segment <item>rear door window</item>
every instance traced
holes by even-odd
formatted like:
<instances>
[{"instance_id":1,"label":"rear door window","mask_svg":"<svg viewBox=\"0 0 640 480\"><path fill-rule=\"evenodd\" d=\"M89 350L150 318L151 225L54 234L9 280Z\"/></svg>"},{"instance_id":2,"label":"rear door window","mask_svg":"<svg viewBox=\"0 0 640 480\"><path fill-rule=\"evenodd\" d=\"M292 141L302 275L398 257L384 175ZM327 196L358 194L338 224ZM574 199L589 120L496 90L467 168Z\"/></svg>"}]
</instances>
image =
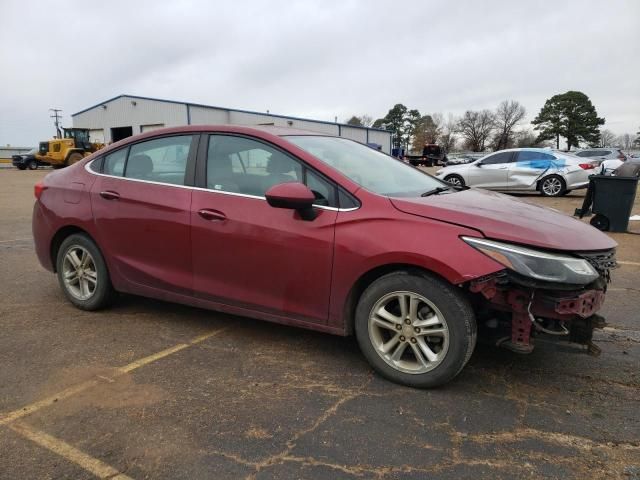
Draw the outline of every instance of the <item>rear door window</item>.
<instances>
[{"instance_id":1,"label":"rear door window","mask_svg":"<svg viewBox=\"0 0 640 480\"><path fill-rule=\"evenodd\" d=\"M558 159L554 155L542 152L532 151L520 151L517 155L517 162L520 167L524 166L536 169L546 169L559 163Z\"/></svg>"},{"instance_id":2,"label":"rear door window","mask_svg":"<svg viewBox=\"0 0 640 480\"><path fill-rule=\"evenodd\" d=\"M126 164L125 177L129 178L169 184L184 185L184 181L192 136L186 135L182 136L173 136L160 138L138 143L131 147Z\"/></svg>"}]
</instances>

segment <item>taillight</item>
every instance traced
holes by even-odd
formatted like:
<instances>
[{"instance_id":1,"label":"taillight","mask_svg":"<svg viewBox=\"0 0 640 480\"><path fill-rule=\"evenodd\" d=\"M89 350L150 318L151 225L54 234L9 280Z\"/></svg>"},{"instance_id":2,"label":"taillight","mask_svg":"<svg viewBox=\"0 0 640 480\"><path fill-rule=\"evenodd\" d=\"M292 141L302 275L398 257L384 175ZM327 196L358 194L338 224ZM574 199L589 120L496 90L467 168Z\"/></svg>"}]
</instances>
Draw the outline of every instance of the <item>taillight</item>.
<instances>
[{"instance_id":1,"label":"taillight","mask_svg":"<svg viewBox=\"0 0 640 480\"><path fill-rule=\"evenodd\" d=\"M39 200L43 192L47 187L45 186L43 181L38 181L34 186L34 193L35 197Z\"/></svg>"},{"instance_id":2,"label":"taillight","mask_svg":"<svg viewBox=\"0 0 640 480\"><path fill-rule=\"evenodd\" d=\"M586 170L594 169L595 167L596 166L590 163L582 163L578 165L583 169Z\"/></svg>"}]
</instances>

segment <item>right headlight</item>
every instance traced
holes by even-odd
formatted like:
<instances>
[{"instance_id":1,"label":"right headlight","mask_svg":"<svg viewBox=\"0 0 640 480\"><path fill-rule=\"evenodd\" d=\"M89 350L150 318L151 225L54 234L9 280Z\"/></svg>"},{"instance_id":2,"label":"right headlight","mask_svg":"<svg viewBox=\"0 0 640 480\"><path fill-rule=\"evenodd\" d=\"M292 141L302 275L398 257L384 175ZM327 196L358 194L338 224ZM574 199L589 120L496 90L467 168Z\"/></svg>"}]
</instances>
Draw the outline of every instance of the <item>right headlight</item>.
<instances>
[{"instance_id":1,"label":"right headlight","mask_svg":"<svg viewBox=\"0 0 640 480\"><path fill-rule=\"evenodd\" d=\"M568 255L558 254L540 251L506 243L472 237L461 237L466 243L510 269L522 275L542 281L583 285L593 282L599 277L599 273L584 259L573 257Z\"/></svg>"}]
</instances>

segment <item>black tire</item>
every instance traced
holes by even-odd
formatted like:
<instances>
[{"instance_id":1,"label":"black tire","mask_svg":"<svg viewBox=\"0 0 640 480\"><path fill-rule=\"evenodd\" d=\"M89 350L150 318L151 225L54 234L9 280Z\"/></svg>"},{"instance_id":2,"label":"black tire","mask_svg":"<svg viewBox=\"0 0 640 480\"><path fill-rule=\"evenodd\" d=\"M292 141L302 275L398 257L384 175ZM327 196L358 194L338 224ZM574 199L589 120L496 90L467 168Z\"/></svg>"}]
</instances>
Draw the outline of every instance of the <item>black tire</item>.
<instances>
[{"instance_id":1,"label":"black tire","mask_svg":"<svg viewBox=\"0 0 640 480\"><path fill-rule=\"evenodd\" d=\"M30 170L35 170L38 168L38 164L36 160L30 160L27 165Z\"/></svg>"},{"instance_id":2,"label":"black tire","mask_svg":"<svg viewBox=\"0 0 640 480\"><path fill-rule=\"evenodd\" d=\"M566 184L564 180L561 176L553 174L555 175L550 175L542 179L539 184L539 189L540 193L544 196L551 197L558 197L563 195L566 190ZM559 188L555 188L556 185L559 185ZM554 189L550 187L554 186Z\"/></svg>"},{"instance_id":3,"label":"black tire","mask_svg":"<svg viewBox=\"0 0 640 480\"><path fill-rule=\"evenodd\" d=\"M59 284L65 295L71 303L79 309L91 311L99 310L105 308L111 304L117 295L111 283L108 270L102 254L96 244L86 234L72 234L63 241L58 250L56 261L56 267ZM93 292L87 299L80 299L75 296L65 282L63 265L65 257L69 251L78 247L85 249L89 253L92 258L95 269L97 281Z\"/></svg>"},{"instance_id":4,"label":"black tire","mask_svg":"<svg viewBox=\"0 0 640 480\"><path fill-rule=\"evenodd\" d=\"M67 157L66 164L68 166L72 165L76 163L84 158L82 154L78 152L73 152Z\"/></svg>"},{"instance_id":5,"label":"black tire","mask_svg":"<svg viewBox=\"0 0 640 480\"><path fill-rule=\"evenodd\" d=\"M608 231L610 227L610 223L608 218L605 216L601 214L596 214L595 216L591 218L590 223L590 224L596 228L601 231Z\"/></svg>"},{"instance_id":6,"label":"black tire","mask_svg":"<svg viewBox=\"0 0 640 480\"><path fill-rule=\"evenodd\" d=\"M64 168L67 165L63 164L54 164L53 163L52 168L57 170L60 169Z\"/></svg>"},{"instance_id":7,"label":"black tire","mask_svg":"<svg viewBox=\"0 0 640 480\"><path fill-rule=\"evenodd\" d=\"M472 355L476 342L477 330L474 312L468 300L459 289L435 277L419 272L412 273L404 271L398 271L383 276L376 280L364 291L357 305L355 319L355 332L361 351L377 373L396 383L417 388L427 388L436 387L452 380L464 367ZM424 373L406 373L394 367L384 360L374 344L370 334L369 319L373 309L380 301L394 292L409 292L425 298L435 306L443 316L448 332L448 347L442 359L430 370Z\"/></svg>"},{"instance_id":8,"label":"black tire","mask_svg":"<svg viewBox=\"0 0 640 480\"><path fill-rule=\"evenodd\" d=\"M453 184L451 185L455 185L463 187L465 186L465 182L463 178L461 176L454 174L450 175L447 175L444 179L444 181Z\"/></svg>"},{"instance_id":9,"label":"black tire","mask_svg":"<svg viewBox=\"0 0 640 480\"><path fill-rule=\"evenodd\" d=\"M20 170L24 171L26 169L26 165L22 164L18 165L17 164L17 168Z\"/></svg>"}]
</instances>

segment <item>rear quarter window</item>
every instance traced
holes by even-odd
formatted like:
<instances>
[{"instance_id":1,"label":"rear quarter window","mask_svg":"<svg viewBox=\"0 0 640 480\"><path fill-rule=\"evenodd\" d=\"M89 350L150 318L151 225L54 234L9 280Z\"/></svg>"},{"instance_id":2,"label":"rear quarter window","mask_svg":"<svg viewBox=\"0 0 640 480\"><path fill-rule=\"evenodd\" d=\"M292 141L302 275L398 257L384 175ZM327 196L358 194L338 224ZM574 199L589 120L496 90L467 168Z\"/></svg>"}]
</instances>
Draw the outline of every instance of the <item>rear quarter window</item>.
<instances>
[{"instance_id":1,"label":"rear quarter window","mask_svg":"<svg viewBox=\"0 0 640 480\"><path fill-rule=\"evenodd\" d=\"M124 148L105 156L104 160L103 169L103 173L107 175L119 176L123 176L125 164L127 156L127 148Z\"/></svg>"},{"instance_id":2,"label":"rear quarter window","mask_svg":"<svg viewBox=\"0 0 640 480\"><path fill-rule=\"evenodd\" d=\"M96 173L101 173L102 171L103 156L92 161L88 164L88 168L92 171Z\"/></svg>"}]
</instances>

